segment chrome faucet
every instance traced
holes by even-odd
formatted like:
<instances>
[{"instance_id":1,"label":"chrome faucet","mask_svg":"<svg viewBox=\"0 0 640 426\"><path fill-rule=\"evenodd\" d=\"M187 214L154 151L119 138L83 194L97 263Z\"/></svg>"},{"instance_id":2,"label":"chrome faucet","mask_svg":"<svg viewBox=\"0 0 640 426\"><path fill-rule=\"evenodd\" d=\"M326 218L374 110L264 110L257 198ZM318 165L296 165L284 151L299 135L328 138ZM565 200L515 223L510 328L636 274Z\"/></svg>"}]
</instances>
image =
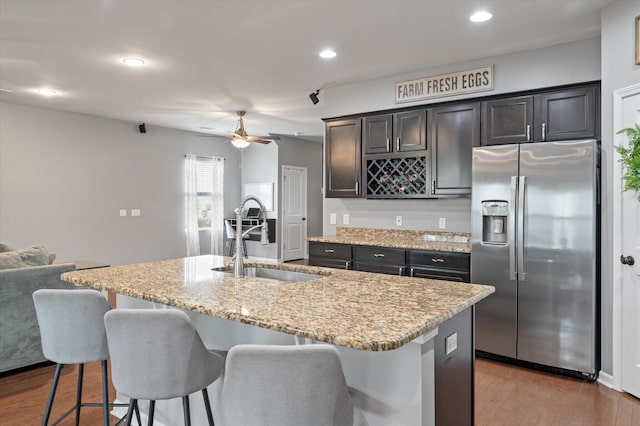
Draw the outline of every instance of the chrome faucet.
<instances>
[{"instance_id":1,"label":"chrome faucet","mask_svg":"<svg viewBox=\"0 0 640 426\"><path fill-rule=\"evenodd\" d=\"M266 211L264 204L256 197L252 196L248 196L243 199L235 210L236 217L235 238L235 252L232 261L234 264L234 278L243 278L245 274L244 267L244 259L243 238L250 232L257 228L261 228L261 244L265 245L269 244ZM245 211L244 206L250 200L257 202L260 208L260 214L259 219L263 221L261 224L251 227L243 232L242 229L242 219Z\"/></svg>"}]
</instances>

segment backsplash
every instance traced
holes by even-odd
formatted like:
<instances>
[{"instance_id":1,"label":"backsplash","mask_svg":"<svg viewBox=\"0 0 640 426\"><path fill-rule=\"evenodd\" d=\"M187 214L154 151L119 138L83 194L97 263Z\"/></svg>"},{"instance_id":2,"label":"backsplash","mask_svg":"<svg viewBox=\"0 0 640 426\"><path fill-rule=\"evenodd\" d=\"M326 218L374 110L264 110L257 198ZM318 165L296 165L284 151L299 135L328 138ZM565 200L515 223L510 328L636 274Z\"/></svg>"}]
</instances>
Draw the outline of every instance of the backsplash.
<instances>
[{"instance_id":1,"label":"backsplash","mask_svg":"<svg viewBox=\"0 0 640 426\"><path fill-rule=\"evenodd\" d=\"M402 239L408 241L420 241L466 243L470 242L470 233L454 232L426 231L367 228L342 227L336 227L336 237L343 238L351 238L356 239L361 238L365 239L388 240L393 240Z\"/></svg>"}]
</instances>

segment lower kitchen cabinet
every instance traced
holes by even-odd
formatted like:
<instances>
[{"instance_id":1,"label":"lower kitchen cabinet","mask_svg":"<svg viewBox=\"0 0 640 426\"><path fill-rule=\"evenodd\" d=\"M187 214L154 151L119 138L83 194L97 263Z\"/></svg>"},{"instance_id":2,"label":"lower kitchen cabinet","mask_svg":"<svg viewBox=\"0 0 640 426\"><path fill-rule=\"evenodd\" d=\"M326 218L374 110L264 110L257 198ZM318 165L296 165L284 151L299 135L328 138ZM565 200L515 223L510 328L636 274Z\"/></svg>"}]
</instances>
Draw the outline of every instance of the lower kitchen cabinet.
<instances>
[{"instance_id":1,"label":"lower kitchen cabinet","mask_svg":"<svg viewBox=\"0 0 640 426\"><path fill-rule=\"evenodd\" d=\"M406 267L406 250L400 249L371 246L356 246L353 247L353 254L354 258L353 265L354 270L369 272L398 275L405 275Z\"/></svg>"},{"instance_id":2,"label":"lower kitchen cabinet","mask_svg":"<svg viewBox=\"0 0 640 426\"><path fill-rule=\"evenodd\" d=\"M470 253L465 253L443 252L437 251L415 250L410 250L408 255L409 271L409 275L413 277L445 280L463 282L470 282Z\"/></svg>"},{"instance_id":3,"label":"lower kitchen cabinet","mask_svg":"<svg viewBox=\"0 0 640 426\"><path fill-rule=\"evenodd\" d=\"M331 243L313 242L309 242L309 265L334 268L339 269L351 269L352 259L352 249L351 245Z\"/></svg>"},{"instance_id":4,"label":"lower kitchen cabinet","mask_svg":"<svg viewBox=\"0 0 640 426\"><path fill-rule=\"evenodd\" d=\"M461 312L438 327L438 333L434 340L435 388L435 426L468 425L474 425L474 315L473 306Z\"/></svg>"}]
</instances>

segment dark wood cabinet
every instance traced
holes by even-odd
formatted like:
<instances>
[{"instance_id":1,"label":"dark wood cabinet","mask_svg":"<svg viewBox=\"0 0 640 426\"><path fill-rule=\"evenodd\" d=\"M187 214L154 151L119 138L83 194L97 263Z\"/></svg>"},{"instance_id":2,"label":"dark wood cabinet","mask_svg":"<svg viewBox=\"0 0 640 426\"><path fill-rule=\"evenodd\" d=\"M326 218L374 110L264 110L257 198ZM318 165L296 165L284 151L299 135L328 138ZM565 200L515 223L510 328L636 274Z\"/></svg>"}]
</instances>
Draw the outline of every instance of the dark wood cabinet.
<instances>
[{"instance_id":1,"label":"dark wood cabinet","mask_svg":"<svg viewBox=\"0 0 640 426\"><path fill-rule=\"evenodd\" d=\"M351 269L352 259L352 247L349 245L332 243L314 242L309 241L309 265L335 268L340 269Z\"/></svg>"},{"instance_id":2,"label":"dark wood cabinet","mask_svg":"<svg viewBox=\"0 0 640 426\"><path fill-rule=\"evenodd\" d=\"M540 92L536 94L491 100L482 102L482 146L515 143L540 142L599 138L599 90L598 85L593 84L569 89Z\"/></svg>"},{"instance_id":3,"label":"dark wood cabinet","mask_svg":"<svg viewBox=\"0 0 640 426\"><path fill-rule=\"evenodd\" d=\"M429 119L431 154L431 195L463 195L471 193L471 184L472 148L480 145L480 103L464 103L429 109Z\"/></svg>"},{"instance_id":4,"label":"dark wood cabinet","mask_svg":"<svg viewBox=\"0 0 640 426\"><path fill-rule=\"evenodd\" d=\"M599 92L595 86L543 93L536 96L535 132L537 141L556 141L595 138L599 137L597 125L597 100Z\"/></svg>"},{"instance_id":5,"label":"dark wood cabinet","mask_svg":"<svg viewBox=\"0 0 640 426\"><path fill-rule=\"evenodd\" d=\"M363 117L363 142L365 154L379 154L407 152L425 150L427 147L427 135L426 131L427 125L427 119L426 110L418 110L391 114L385 114Z\"/></svg>"},{"instance_id":6,"label":"dark wood cabinet","mask_svg":"<svg viewBox=\"0 0 640 426\"><path fill-rule=\"evenodd\" d=\"M481 111L483 128L482 131L482 146L532 142L533 136L534 96L520 96L511 98L486 101L482 102L482 107Z\"/></svg>"},{"instance_id":7,"label":"dark wood cabinet","mask_svg":"<svg viewBox=\"0 0 640 426\"><path fill-rule=\"evenodd\" d=\"M410 250L408 254L409 275L413 277L446 280L470 283L470 253L464 253L446 252L423 250Z\"/></svg>"},{"instance_id":8,"label":"dark wood cabinet","mask_svg":"<svg viewBox=\"0 0 640 426\"><path fill-rule=\"evenodd\" d=\"M393 152L391 142L393 138L393 114L385 114L381 115L363 117L363 142L365 154L381 154Z\"/></svg>"},{"instance_id":9,"label":"dark wood cabinet","mask_svg":"<svg viewBox=\"0 0 640 426\"><path fill-rule=\"evenodd\" d=\"M372 246L353 246L353 270L396 275L405 275L406 265L406 251L402 249Z\"/></svg>"},{"instance_id":10,"label":"dark wood cabinet","mask_svg":"<svg viewBox=\"0 0 640 426\"><path fill-rule=\"evenodd\" d=\"M326 123L325 147L326 175L325 196L329 198L336 197L358 197L362 194L360 182L362 157L361 152L361 118L332 121Z\"/></svg>"}]
</instances>

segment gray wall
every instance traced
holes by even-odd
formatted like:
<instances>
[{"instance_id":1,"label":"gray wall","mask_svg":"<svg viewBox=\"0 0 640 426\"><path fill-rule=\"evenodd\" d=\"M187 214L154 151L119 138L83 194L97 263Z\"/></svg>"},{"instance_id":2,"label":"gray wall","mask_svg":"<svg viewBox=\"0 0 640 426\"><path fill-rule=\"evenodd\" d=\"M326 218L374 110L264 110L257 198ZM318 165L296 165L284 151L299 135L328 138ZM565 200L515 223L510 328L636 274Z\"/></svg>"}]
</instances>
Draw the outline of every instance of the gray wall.
<instances>
[{"instance_id":1,"label":"gray wall","mask_svg":"<svg viewBox=\"0 0 640 426\"><path fill-rule=\"evenodd\" d=\"M241 156L242 168L242 183L265 183L269 182L274 184L274 192L273 211L267 212L267 218L279 218L278 199L279 199L278 192L279 183L278 170L278 158L279 152L278 145L274 143L264 145L255 143L242 150ZM251 256L274 259L278 259L278 238L276 235L276 243L266 245L262 245L259 241L247 241L247 252Z\"/></svg>"},{"instance_id":2,"label":"gray wall","mask_svg":"<svg viewBox=\"0 0 640 426\"><path fill-rule=\"evenodd\" d=\"M603 169L602 230L602 371L612 374L612 324L613 320L612 303L612 271L613 263L618 261L620 253L613 253L613 230L611 225L613 212L611 192L613 187L612 179L613 173L613 136L618 129L613 129L613 92L618 89L640 83L640 67L634 64L634 17L640 15L640 2L633 0L619 0L604 8L602 14L601 36L602 46L602 165Z\"/></svg>"},{"instance_id":3,"label":"gray wall","mask_svg":"<svg viewBox=\"0 0 640 426\"><path fill-rule=\"evenodd\" d=\"M321 236L323 216L322 176L323 172L322 168L323 148L323 144L291 137L281 136L282 140L278 141L279 148L279 162L278 166L279 180L281 183L282 167L284 165L302 167L307 167L307 236ZM323 123L319 121L317 126L321 132L323 128ZM282 231L279 222L278 227L278 235L280 236ZM281 259L281 249L279 245L279 257Z\"/></svg>"},{"instance_id":4,"label":"gray wall","mask_svg":"<svg viewBox=\"0 0 640 426\"><path fill-rule=\"evenodd\" d=\"M204 156L220 156L225 158L225 210L230 213L239 200L239 153L232 146L214 138L202 138L188 132L149 126L146 134L138 133L137 124L87 115L50 110L3 102L0 106L0 241L17 248L40 244L57 253L59 261L85 259L106 262L114 265L185 256L184 205L184 154L189 153ZM129 215L132 208L141 208L142 217L119 217L119 209L127 209ZM209 244L203 244L203 253L208 249Z\"/></svg>"},{"instance_id":5,"label":"gray wall","mask_svg":"<svg viewBox=\"0 0 640 426\"><path fill-rule=\"evenodd\" d=\"M516 53L398 75L351 84L327 88L323 93L322 111L323 117L330 117L396 108L394 101L394 82L487 65L494 64L494 90L465 96L458 96L402 105L406 106L462 99L589 81L600 80L600 38L594 38L545 48ZM445 217L448 231L470 232L470 200L466 198L449 200L394 200L324 199L323 235L335 235L335 225L329 224L329 213L337 213L337 226L342 225L343 214L350 214L349 226L425 230L438 230L439 218ZM403 227L395 227L395 215L403 215Z\"/></svg>"}]
</instances>

